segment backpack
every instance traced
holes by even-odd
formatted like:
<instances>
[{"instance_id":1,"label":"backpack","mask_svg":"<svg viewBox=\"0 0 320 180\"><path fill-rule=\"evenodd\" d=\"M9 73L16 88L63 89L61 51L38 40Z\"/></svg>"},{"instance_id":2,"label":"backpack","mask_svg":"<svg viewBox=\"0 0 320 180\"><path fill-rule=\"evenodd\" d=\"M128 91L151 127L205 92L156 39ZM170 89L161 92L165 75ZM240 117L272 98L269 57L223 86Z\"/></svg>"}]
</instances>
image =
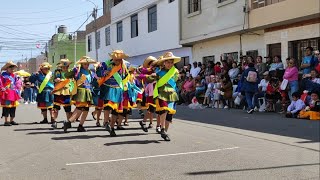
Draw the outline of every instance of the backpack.
<instances>
[{"instance_id":1,"label":"backpack","mask_svg":"<svg viewBox=\"0 0 320 180\"><path fill-rule=\"evenodd\" d=\"M258 79L257 76L257 72L255 71L249 71L246 79L248 81L246 82L256 83Z\"/></svg>"}]
</instances>

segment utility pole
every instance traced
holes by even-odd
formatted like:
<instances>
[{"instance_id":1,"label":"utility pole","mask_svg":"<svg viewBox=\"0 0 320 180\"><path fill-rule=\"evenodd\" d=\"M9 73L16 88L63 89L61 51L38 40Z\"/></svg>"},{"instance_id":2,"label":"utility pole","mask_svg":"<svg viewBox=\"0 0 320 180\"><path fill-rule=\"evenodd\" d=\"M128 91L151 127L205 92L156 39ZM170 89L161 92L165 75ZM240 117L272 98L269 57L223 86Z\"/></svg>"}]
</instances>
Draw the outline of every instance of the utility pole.
<instances>
[{"instance_id":1,"label":"utility pole","mask_svg":"<svg viewBox=\"0 0 320 180\"><path fill-rule=\"evenodd\" d=\"M98 50L97 46L98 48L97 37L97 25L96 21L97 17L97 5L93 10L93 11L92 15L94 19L94 23L95 37L95 48L96 60L99 61L98 58Z\"/></svg>"},{"instance_id":2,"label":"utility pole","mask_svg":"<svg viewBox=\"0 0 320 180\"><path fill-rule=\"evenodd\" d=\"M77 56L77 34L76 33L78 32L74 32L74 63L76 63L77 59L76 54Z\"/></svg>"}]
</instances>

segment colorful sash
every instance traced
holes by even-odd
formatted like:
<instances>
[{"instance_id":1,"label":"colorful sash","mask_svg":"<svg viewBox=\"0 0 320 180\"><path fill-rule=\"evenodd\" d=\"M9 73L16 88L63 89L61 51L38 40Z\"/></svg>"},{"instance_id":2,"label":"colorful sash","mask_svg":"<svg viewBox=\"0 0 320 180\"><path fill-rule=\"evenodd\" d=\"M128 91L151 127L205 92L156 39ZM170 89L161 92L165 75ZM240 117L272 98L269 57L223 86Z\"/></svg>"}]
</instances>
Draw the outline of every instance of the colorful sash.
<instances>
[{"instance_id":1,"label":"colorful sash","mask_svg":"<svg viewBox=\"0 0 320 180\"><path fill-rule=\"evenodd\" d=\"M118 71L121 70L121 66L125 72L128 72L125 64L123 62L122 64L115 66L113 66L113 67L108 75L98 80L98 82L99 86L100 86L109 79L113 76L116 81L121 89L122 89L125 87L122 85L126 84L127 80L126 80L127 78L123 80L121 76L118 72ZM110 66L111 65L111 61L107 61L109 62L106 62L107 66Z\"/></svg>"},{"instance_id":2,"label":"colorful sash","mask_svg":"<svg viewBox=\"0 0 320 180\"><path fill-rule=\"evenodd\" d=\"M170 84L174 89L176 87L174 79L171 78L175 75L176 69L177 68L173 67L166 73L162 71L163 72L163 76L161 73L160 75L161 71L160 72L159 74L161 78L157 81L153 92L153 98L159 97L158 96L158 88L159 88L166 84L166 83Z\"/></svg>"},{"instance_id":3,"label":"colorful sash","mask_svg":"<svg viewBox=\"0 0 320 180\"><path fill-rule=\"evenodd\" d=\"M48 83L51 77L52 73L51 70L45 77L41 84L39 89L39 93L41 93L44 89Z\"/></svg>"}]
</instances>

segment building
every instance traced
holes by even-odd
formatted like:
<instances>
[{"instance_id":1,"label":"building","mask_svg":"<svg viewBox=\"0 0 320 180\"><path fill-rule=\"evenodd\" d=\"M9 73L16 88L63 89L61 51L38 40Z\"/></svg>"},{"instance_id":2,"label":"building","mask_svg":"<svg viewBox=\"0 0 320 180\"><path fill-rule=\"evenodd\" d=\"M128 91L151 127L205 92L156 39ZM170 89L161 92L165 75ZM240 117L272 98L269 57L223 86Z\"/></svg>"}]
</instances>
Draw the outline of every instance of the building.
<instances>
[{"instance_id":1,"label":"building","mask_svg":"<svg viewBox=\"0 0 320 180\"><path fill-rule=\"evenodd\" d=\"M102 61L109 59L108 53L116 49L122 49L131 57L127 60L136 65L142 64L145 58L151 55L157 57L163 54L167 51L172 51L175 55L183 57L181 62L179 65L180 67L189 63L189 61L192 57L191 47L182 47L179 43L179 38L180 34L179 27L179 0L141 0L137 1L123 0L119 1L104 1L104 11L106 14L101 17L107 20L103 26L100 22L100 17L96 21L97 33L94 32L94 21L87 26L87 55Z\"/></svg>"},{"instance_id":2,"label":"building","mask_svg":"<svg viewBox=\"0 0 320 180\"><path fill-rule=\"evenodd\" d=\"M86 54L85 48L86 46L85 35L85 31L77 31L76 34L76 39L74 34L69 34L66 27L66 26L61 25L58 29L58 33L53 35L51 39L48 44L48 62L52 64L54 66L62 59L66 58L72 61L75 61L79 59Z\"/></svg>"},{"instance_id":3,"label":"building","mask_svg":"<svg viewBox=\"0 0 320 180\"><path fill-rule=\"evenodd\" d=\"M28 60L28 65L27 69L24 69L27 71L31 73L36 72L38 71L40 66L43 62L47 62L47 56L46 58L45 54L41 53L43 54L37 56L36 58L32 58Z\"/></svg>"},{"instance_id":4,"label":"building","mask_svg":"<svg viewBox=\"0 0 320 180\"><path fill-rule=\"evenodd\" d=\"M295 57L300 64L303 53L303 49L308 46L312 46L318 50L320 45L319 34L320 21L319 16L319 0L313 0L303 1L299 0L180 0L180 17L181 21L180 28L181 31L180 42L183 46L192 47L193 61L220 61L230 56L239 60L240 55L248 55L256 57L258 55L264 56L268 55L272 56L277 55L281 55L284 62L286 57Z\"/></svg>"},{"instance_id":5,"label":"building","mask_svg":"<svg viewBox=\"0 0 320 180\"><path fill-rule=\"evenodd\" d=\"M17 62L17 66L18 66L17 70L19 71L20 70L26 70L28 65L28 63L26 62Z\"/></svg>"}]
</instances>

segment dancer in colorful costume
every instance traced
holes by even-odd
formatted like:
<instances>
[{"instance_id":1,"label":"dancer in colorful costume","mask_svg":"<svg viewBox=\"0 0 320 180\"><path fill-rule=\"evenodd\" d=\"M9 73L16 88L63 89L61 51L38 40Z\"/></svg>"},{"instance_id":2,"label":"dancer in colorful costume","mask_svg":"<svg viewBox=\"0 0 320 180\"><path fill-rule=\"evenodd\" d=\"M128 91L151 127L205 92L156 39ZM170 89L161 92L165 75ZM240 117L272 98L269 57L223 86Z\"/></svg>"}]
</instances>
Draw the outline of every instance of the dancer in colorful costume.
<instances>
[{"instance_id":1,"label":"dancer in colorful costume","mask_svg":"<svg viewBox=\"0 0 320 180\"><path fill-rule=\"evenodd\" d=\"M93 104L92 89L92 84L94 76L89 67L90 64L94 64L97 62L96 61L87 56L83 56L77 63L78 67L73 69L74 77L77 82L77 92L73 97L74 102L75 100L75 104L76 108L69 120L64 122L64 132L67 132L67 129L71 127L71 123L73 122L81 116L79 125L77 129L78 132L84 132L86 131L83 125L86 119L89 112L89 108L94 105Z\"/></svg>"},{"instance_id":2,"label":"dancer in colorful costume","mask_svg":"<svg viewBox=\"0 0 320 180\"><path fill-rule=\"evenodd\" d=\"M39 88L39 92L36 99L38 108L41 109L41 112L43 116L43 120L39 123L42 124L47 124L48 122L47 113L48 109L51 117L51 123L54 123L53 110L52 112L53 106L53 100L54 98L52 92L54 85L52 81L51 81L53 74L50 70L52 66L47 62L45 62L40 65L39 69L41 69L37 72L32 74L29 79L31 83L35 84L38 80L40 86ZM52 127L55 128L55 124L52 124Z\"/></svg>"},{"instance_id":3,"label":"dancer in colorful costume","mask_svg":"<svg viewBox=\"0 0 320 180\"><path fill-rule=\"evenodd\" d=\"M179 99L177 92L176 80L178 80L179 72L173 65L180 62L181 58L174 56L172 52L168 52L164 54L162 59L158 60L158 64L161 68L156 70L156 73L152 76L156 76L156 82L153 94L153 98L155 98L156 106L156 112L160 115L161 131L161 137L166 141L171 141L167 133L169 128L169 124L172 122L173 116L176 112L176 103Z\"/></svg>"},{"instance_id":4,"label":"dancer in colorful costume","mask_svg":"<svg viewBox=\"0 0 320 180\"><path fill-rule=\"evenodd\" d=\"M115 131L114 126L118 119L117 128L119 130L125 129L121 125L122 121L124 117L123 110L123 102L124 82L127 78L128 72L126 65L123 60L129 57L129 56L125 54L122 50L115 50L110 54L111 60L102 63L100 68L98 68L97 73L98 77L102 77L98 81L100 88L100 97L104 102L104 123L107 131L109 131L111 137L115 137L116 135ZM110 113L111 113L111 120L110 127L108 122Z\"/></svg>"},{"instance_id":5,"label":"dancer in colorful costume","mask_svg":"<svg viewBox=\"0 0 320 180\"><path fill-rule=\"evenodd\" d=\"M101 99L100 98L100 87L98 83L98 80L99 78L96 73L97 70L100 65L100 63L98 62L95 64L94 65L95 69L93 82L92 84L93 88L92 92L94 105L95 106L95 110L92 114L93 119L96 120L96 126L99 127L101 126L100 121L100 117L103 109L104 103L105 102Z\"/></svg>"},{"instance_id":6,"label":"dancer in colorful costume","mask_svg":"<svg viewBox=\"0 0 320 180\"><path fill-rule=\"evenodd\" d=\"M2 116L3 118L4 116L5 120L4 126L18 125L19 124L14 121L16 111L16 107L19 105L18 101L20 98L19 91L21 87L18 83L18 79L14 73L14 71L17 67L17 65L11 61L5 64L1 69L2 72L0 78L0 93L1 107L3 108L2 112ZM10 120L8 120L9 115L10 116Z\"/></svg>"}]
</instances>

